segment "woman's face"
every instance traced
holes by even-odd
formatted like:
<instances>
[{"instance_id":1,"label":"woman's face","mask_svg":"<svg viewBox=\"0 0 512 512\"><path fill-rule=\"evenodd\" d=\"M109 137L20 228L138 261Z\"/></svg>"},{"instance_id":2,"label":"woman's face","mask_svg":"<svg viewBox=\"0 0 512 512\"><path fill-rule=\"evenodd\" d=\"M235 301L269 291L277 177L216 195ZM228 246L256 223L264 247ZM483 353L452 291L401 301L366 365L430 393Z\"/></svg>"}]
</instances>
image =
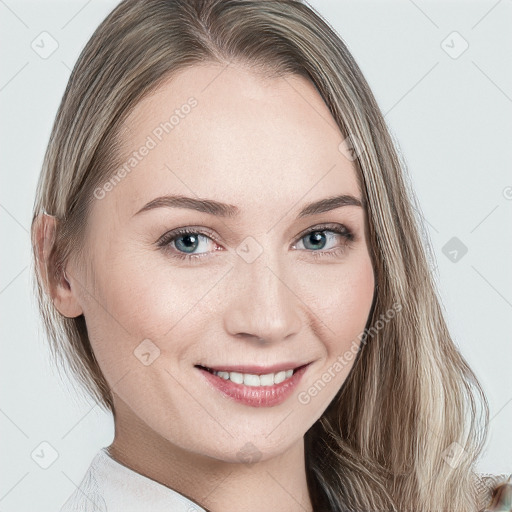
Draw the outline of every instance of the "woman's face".
<instances>
[{"instance_id":1,"label":"woman's face","mask_svg":"<svg viewBox=\"0 0 512 512\"><path fill-rule=\"evenodd\" d=\"M122 158L117 177L96 190L86 238L89 255L86 269L68 267L73 293L84 314L94 353L114 394L117 427L127 429L140 422L181 449L227 461L238 462L249 447L264 459L281 453L298 441L327 408L349 373L373 300L374 276L365 236L365 212L359 205L335 202L300 213L308 204L343 195L360 198L353 161L339 148L343 138L315 87L299 76L265 80L243 67L207 64L184 70L138 104L124 124ZM249 387L246 403L227 396L213 382L227 383L197 366L220 369L240 365L274 366L282 363L290 369L310 363L289 396L276 404L267 399L276 392L266 389L266 403L256 387ZM172 195L192 198L178 202L154 199ZM195 203L204 200L216 202L200 207ZM170 233L184 227L189 233Z\"/></svg>"}]
</instances>

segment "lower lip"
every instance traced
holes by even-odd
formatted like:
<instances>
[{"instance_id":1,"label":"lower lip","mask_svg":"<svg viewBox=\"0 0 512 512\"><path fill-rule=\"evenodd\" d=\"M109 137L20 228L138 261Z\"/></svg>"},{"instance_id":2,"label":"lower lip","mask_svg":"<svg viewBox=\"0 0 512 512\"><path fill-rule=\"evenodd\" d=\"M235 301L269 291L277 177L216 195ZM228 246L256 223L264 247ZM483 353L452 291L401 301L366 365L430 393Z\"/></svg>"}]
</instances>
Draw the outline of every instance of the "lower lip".
<instances>
[{"instance_id":1,"label":"lower lip","mask_svg":"<svg viewBox=\"0 0 512 512\"><path fill-rule=\"evenodd\" d=\"M217 389L226 396L242 404L254 407L269 407L278 405L284 402L291 394L297 386L306 370L309 364L298 368L291 377L281 383L270 386L250 386L235 383L230 380L226 380L202 368L197 367L207 380Z\"/></svg>"}]
</instances>

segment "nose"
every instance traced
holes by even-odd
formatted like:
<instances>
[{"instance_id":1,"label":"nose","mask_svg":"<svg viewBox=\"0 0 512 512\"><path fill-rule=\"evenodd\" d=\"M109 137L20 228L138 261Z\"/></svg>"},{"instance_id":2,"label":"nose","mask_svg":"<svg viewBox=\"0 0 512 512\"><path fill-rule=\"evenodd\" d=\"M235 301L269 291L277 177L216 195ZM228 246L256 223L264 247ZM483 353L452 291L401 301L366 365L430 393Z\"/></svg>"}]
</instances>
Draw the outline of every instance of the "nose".
<instances>
[{"instance_id":1,"label":"nose","mask_svg":"<svg viewBox=\"0 0 512 512\"><path fill-rule=\"evenodd\" d=\"M231 291L225 307L224 327L229 334L236 337L251 340L257 343L275 343L285 339L290 338L299 333L303 324L303 303L294 291L294 280L286 269L278 268L274 263L271 267L267 265L267 260L261 257L249 264L243 261L239 262L232 271L228 287Z\"/></svg>"}]
</instances>

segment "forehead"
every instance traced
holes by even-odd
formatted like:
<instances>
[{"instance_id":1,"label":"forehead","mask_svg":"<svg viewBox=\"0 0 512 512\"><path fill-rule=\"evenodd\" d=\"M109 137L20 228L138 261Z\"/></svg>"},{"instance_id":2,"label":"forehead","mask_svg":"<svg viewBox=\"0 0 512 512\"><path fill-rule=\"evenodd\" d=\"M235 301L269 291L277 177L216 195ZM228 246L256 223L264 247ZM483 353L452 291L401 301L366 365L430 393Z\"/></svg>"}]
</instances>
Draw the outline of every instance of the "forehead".
<instances>
[{"instance_id":1,"label":"forehead","mask_svg":"<svg viewBox=\"0 0 512 512\"><path fill-rule=\"evenodd\" d=\"M305 202L337 193L359 194L354 165L338 148L343 137L328 108L312 83L302 77L289 75L285 77L266 79L247 68L237 65L202 64L182 70L166 81L136 106L123 124L120 140L122 145L120 166L130 171L113 192L119 208L127 208L126 214L133 213L145 203L163 192L210 198L229 203L245 205L296 201L303 197Z\"/></svg>"}]
</instances>

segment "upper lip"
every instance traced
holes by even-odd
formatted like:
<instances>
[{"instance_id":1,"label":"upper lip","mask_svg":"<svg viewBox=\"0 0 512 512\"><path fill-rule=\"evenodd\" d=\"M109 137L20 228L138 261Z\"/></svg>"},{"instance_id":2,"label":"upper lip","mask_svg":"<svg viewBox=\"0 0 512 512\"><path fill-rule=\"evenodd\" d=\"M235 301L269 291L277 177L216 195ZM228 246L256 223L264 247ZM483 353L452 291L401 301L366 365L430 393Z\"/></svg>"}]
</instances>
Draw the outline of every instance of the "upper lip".
<instances>
[{"instance_id":1,"label":"upper lip","mask_svg":"<svg viewBox=\"0 0 512 512\"><path fill-rule=\"evenodd\" d=\"M195 365L201 367L210 369L216 371L220 371L244 373L257 374L263 375L291 369L295 369L310 363L285 362L267 366L261 365L216 365L212 366L202 365Z\"/></svg>"}]
</instances>

